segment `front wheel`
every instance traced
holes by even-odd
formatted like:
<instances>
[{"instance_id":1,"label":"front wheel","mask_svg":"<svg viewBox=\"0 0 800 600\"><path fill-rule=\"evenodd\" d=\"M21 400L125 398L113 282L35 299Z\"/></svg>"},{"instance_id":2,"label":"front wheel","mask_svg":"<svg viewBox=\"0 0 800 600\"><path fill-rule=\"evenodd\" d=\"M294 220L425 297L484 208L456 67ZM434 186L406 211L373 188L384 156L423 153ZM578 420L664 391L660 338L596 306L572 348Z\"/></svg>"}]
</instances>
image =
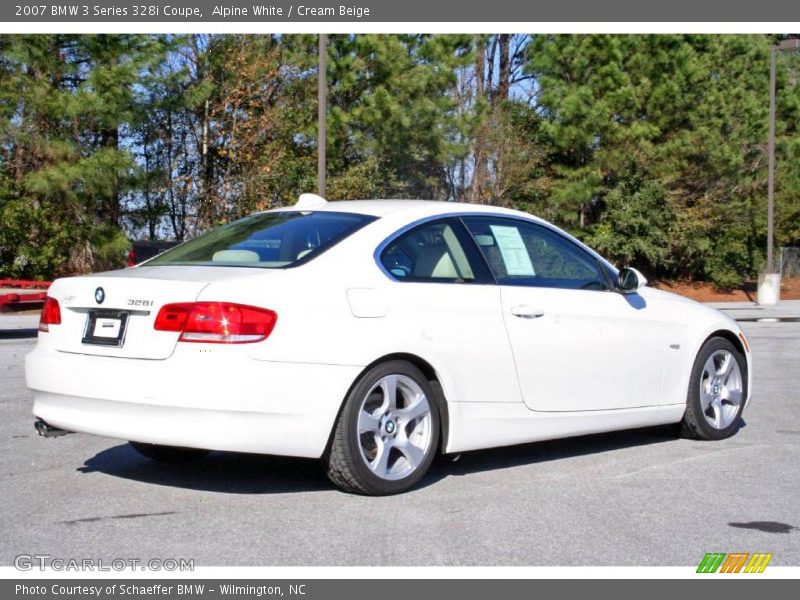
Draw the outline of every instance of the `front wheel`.
<instances>
[{"instance_id":1,"label":"front wheel","mask_svg":"<svg viewBox=\"0 0 800 600\"><path fill-rule=\"evenodd\" d=\"M365 373L353 387L346 399L335 429L330 449L326 458L327 473L332 482L345 491L368 495L389 495L406 491L419 482L431 465L438 446L440 423L439 413L431 387L423 373L413 365L404 361L391 361L376 366Z\"/></svg>"},{"instance_id":2,"label":"front wheel","mask_svg":"<svg viewBox=\"0 0 800 600\"><path fill-rule=\"evenodd\" d=\"M207 450L143 443L130 441L130 444L138 453L145 457L159 462L170 463L176 463L189 462L203 457L210 452Z\"/></svg>"},{"instance_id":3,"label":"front wheel","mask_svg":"<svg viewBox=\"0 0 800 600\"><path fill-rule=\"evenodd\" d=\"M704 440L719 440L732 436L738 428L746 399L748 383L747 363L742 353L727 339L715 337L706 342L699 352L694 365L689 385L686 411L681 426L681 434L685 437Z\"/></svg>"}]
</instances>

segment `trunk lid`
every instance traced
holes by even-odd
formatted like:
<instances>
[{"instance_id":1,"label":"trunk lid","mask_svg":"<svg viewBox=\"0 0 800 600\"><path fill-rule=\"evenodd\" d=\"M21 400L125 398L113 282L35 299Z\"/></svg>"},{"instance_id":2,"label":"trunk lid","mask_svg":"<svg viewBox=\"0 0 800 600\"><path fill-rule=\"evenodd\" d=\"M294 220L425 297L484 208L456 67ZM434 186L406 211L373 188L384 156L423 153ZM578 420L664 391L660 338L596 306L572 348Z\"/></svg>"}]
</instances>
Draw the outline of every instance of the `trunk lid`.
<instances>
[{"instance_id":1,"label":"trunk lid","mask_svg":"<svg viewBox=\"0 0 800 600\"><path fill-rule=\"evenodd\" d=\"M47 293L60 302L62 323L45 334L47 344L59 351L92 355L139 359L166 359L173 353L179 336L177 332L158 331L154 329L154 322L159 310L167 303L194 302L203 289L211 283L234 279L263 276L263 270L223 267L164 266L160 267L141 267L56 280Z\"/></svg>"}]
</instances>

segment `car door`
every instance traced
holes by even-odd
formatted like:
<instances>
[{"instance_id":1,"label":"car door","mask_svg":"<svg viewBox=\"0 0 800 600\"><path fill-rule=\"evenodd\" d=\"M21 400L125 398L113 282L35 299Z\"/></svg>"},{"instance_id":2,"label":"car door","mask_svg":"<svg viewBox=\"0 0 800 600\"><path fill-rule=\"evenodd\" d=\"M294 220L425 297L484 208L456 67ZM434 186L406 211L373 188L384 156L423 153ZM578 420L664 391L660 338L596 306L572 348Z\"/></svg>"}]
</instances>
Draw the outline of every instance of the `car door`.
<instances>
[{"instance_id":1,"label":"car door","mask_svg":"<svg viewBox=\"0 0 800 600\"><path fill-rule=\"evenodd\" d=\"M538 411L587 411L649 406L662 404L662 382L665 333L641 296L620 294L611 290L609 274L596 258L567 237L548 227L520 219L482 216L462 218L500 284L503 318L511 343L523 400L530 409Z\"/></svg>"},{"instance_id":2,"label":"car door","mask_svg":"<svg viewBox=\"0 0 800 600\"><path fill-rule=\"evenodd\" d=\"M501 309L500 291L487 266L459 218L448 217L427 221L392 238L379 249L379 262L390 280L386 294L389 304L385 321L395 335L401 331L405 350L416 353L432 362L446 380L449 402L522 402L512 352Z\"/></svg>"}]
</instances>

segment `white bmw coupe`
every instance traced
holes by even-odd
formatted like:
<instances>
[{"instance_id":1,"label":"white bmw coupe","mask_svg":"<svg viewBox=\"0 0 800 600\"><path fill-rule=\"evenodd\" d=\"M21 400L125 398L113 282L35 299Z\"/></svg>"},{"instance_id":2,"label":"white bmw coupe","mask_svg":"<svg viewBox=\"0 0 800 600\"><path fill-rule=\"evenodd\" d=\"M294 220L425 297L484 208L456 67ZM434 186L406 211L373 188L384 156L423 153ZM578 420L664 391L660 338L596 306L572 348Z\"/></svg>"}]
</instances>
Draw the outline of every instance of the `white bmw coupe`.
<instances>
[{"instance_id":1,"label":"white bmw coupe","mask_svg":"<svg viewBox=\"0 0 800 600\"><path fill-rule=\"evenodd\" d=\"M701 439L724 439L736 431L750 392L750 350L737 322L715 310L679 296L649 288L640 273L628 267L620 271L584 244L544 221L521 212L487 206L421 201L328 201L304 194L295 206L262 212L218 228L133 268L57 280L50 289L40 322L38 344L25 361L38 432L47 436L81 432L126 440L146 458L178 462L218 450L322 458L331 481L346 491L379 496L406 491L423 477L436 455L628 428L681 423L682 434Z\"/></svg>"}]
</instances>

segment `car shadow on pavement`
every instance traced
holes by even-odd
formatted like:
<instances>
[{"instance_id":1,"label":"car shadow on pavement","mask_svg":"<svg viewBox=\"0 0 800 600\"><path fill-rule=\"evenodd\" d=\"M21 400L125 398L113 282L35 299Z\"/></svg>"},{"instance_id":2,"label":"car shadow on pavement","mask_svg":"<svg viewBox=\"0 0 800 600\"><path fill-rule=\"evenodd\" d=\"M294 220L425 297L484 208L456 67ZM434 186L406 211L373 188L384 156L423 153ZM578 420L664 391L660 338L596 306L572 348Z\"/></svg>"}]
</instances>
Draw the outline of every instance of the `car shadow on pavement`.
<instances>
[{"instance_id":1,"label":"car shadow on pavement","mask_svg":"<svg viewBox=\"0 0 800 600\"><path fill-rule=\"evenodd\" d=\"M213 452L204 458L190 463L167 464L155 462L141 456L126 443L103 450L87 460L78 471L82 473L98 472L117 477L150 484L234 494L274 494L331 490L333 486L326 477L318 460L223 452ZM425 488L451 476L460 476L539 463L554 462L569 458L674 441L677 439L676 426L661 426L541 442L465 453L457 462L445 459L435 461L429 472L418 485L417 489Z\"/></svg>"},{"instance_id":2,"label":"car shadow on pavement","mask_svg":"<svg viewBox=\"0 0 800 600\"><path fill-rule=\"evenodd\" d=\"M286 457L220 452L212 452L208 456L192 462L170 464L155 462L140 455L127 444L121 444L102 451L85 461L84 466L77 469L80 473L100 473L144 483L197 490L236 494L273 494L327 490L332 489L318 461Z\"/></svg>"},{"instance_id":3,"label":"car shadow on pavement","mask_svg":"<svg viewBox=\"0 0 800 600\"><path fill-rule=\"evenodd\" d=\"M544 441L500 448L473 451L465 453L455 462L446 458L435 463L426 479L436 479L535 464L555 462L565 459L649 445L678 441L678 429L676 425L660 426Z\"/></svg>"}]
</instances>

